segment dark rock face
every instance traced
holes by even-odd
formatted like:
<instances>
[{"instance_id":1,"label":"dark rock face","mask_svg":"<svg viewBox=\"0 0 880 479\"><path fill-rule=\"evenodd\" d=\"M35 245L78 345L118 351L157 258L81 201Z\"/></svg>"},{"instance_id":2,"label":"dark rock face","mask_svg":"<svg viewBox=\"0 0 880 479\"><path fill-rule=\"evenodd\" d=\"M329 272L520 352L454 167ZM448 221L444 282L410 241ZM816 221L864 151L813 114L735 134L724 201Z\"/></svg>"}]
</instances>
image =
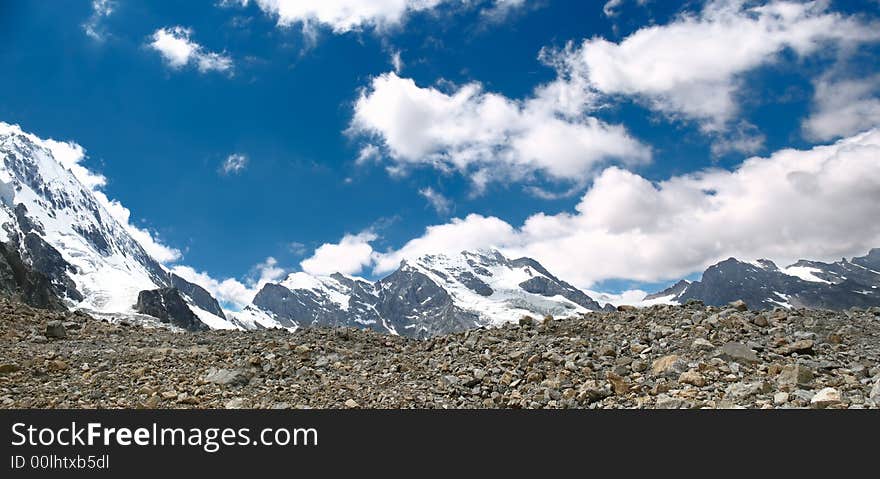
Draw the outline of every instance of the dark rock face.
<instances>
[{"instance_id":1,"label":"dark rock face","mask_svg":"<svg viewBox=\"0 0 880 479\"><path fill-rule=\"evenodd\" d=\"M864 308L880 305L880 270L876 269L880 260L880 250L874 248L868 255L832 263L802 260L781 271L772 261L762 260L755 264L743 262L730 258L708 268L700 280L681 288L677 286L647 298L665 296L677 289L682 289L675 297L676 301L683 303L690 299L699 300L708 305L721 306L737 300L743 300L753 309L770 309L777 306L803 307L839 310L855 307ZM797 271L808 271L813 280L804 279L793 274Z\"/></svg>"},{"instance_id":2,"label":"dark rock face","mask_svg":"<svg viewBox=\"0 0 880 479\"><path fill-rule=\"evenodd\" d=\"M188 281L173 273L169 275L171 287L176 288L183 294L189 298L196 306L221 318L226 319L222 309L216 299L206 290L202 287Z\"/></svg>"},{"instance_id":3,"label":"dark rock face","mask_svg":"<svg viewBox=\"0 0 880 479\"><path fill-rule=\"evenodd\" d=\"M52 284L47 276L35 270L23 261L18 252L8 244L0 243L0 294L6 297L20 301L37 308L64 311L66 307L58 297Z\"/></svg>"},{"instance_id":4,"label":"dark rock face","mask_svg":"<svg viewBox=\"0 0 880 479\"><path fill-rule=\"evenodd\" d=\"M253 300L253 304L265 310L274 312L283 326L290 327L300 325L329 326L340 325L341 317L341 309L331 304L324 298L310 291L293 291L277 284L268 283L259 291Z\"/></svg>"},{"instance_id":5,"label":"dark rock face","mask_svg":"<svg viewBox=\"0 0 880 479\"><path fill-rule=\"evenodd\" d=\"M679 296L683 294L691 284L688 280L680 280L674 285L659 292L652 294L646 296L645 299L648 300L655 299L668 296Z\"/></svg>"},{"instance_id":6,"label":"dark rock face","mask_svg":"<svg viewBox=\"0 0 880 479\"><path fill-rule=\"evenodd\" d=\"M457 332L478 327L483 325L478 315L464 310L455 305L449 293L419 271L404 266L379 282L379 301L377 309L381 317L388 318L394 329L399 334L419 338L424 338L439 334Z\"/></svg>"},{"instance_id":7,"label":"dark rock face","mask_svg":"<svg viewBox=\"0 0 880 479\"><path fill-rule=\"evenodd\" d=\"M77 289L75 284L68 274L76 269L66 261L58 251L33 232L29 232L24 239L24 246L32 267L51 279L56 294L74 301L81 301L84 297Z\"/></svg>"},{"instance_id":8,"label":"dark rock face","mask_svg":"<svg viewBox=\"0 0 880 479\"><path fill-rule=\"evenodd\" d=\"M862 257L853 258L852 263L874 271L876 272L880 272L880 248L875 248L871 250L866 256Z\"/></svg>"},{"instance_id":9,"label":"dark rock face","mask_svg":"<svg viewBox=\"0 0 880 479\"><path fill-rule=\"evenodd\" d=\"M189 331L204 331L209 329L192 311L182 297L180 291L175 288L161 288L154 290L144 290L139 293L135 308L138 312L152 316L172 325L180 327Z\"/></svg>"}]
</instances>

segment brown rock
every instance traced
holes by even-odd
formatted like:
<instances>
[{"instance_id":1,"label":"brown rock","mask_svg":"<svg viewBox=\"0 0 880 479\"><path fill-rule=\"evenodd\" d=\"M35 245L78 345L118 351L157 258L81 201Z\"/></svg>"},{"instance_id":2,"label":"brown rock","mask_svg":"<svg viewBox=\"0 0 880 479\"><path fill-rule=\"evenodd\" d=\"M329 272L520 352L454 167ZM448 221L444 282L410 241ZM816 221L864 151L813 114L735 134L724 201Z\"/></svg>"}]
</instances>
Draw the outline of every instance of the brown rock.
<instances>
[{"instance_id":1,"label":"brown rock","mask_svg":"<svg viewBox=\"0 0 880 479\"><path fill-rule=\"evenodd\" d=\"M688 371L683 373L679 377L679 382L685 384L690 384L699 387L705 386L706 382L705 378L702 375L695 371Z\"/></svg>"},{"instance_id":2,"label":"brown rock","mask_svg":"<svg viewBox=\"0 0 880 479\"><path fill-rule=\"evenodd\" d=\"M814 376L812 371L803 365L795 364L785 366L780 373L777 379L779 385L781 389L793 389L797 386L806 386L812 381Z\"/></svg>"},{"instance_id":3,"label":"brown rock","mask_svg":"<svg viewBox=\"0 0 880 479\"><path fill-rule=\"evenodd\" d=\"M607 377L612 387L612 389L616 395L624 395L630 392L630 386L628 382L622 377L612 372L607 373Z\"/></svg>"},{"instance_id":4,"label":"brown rock","mask_svg":"<svg viewBox=\"0 0 880 479\"><path fill-rule=\"evenodd\" d=\"M793 342L787 345L781 347L776 351L780 354L785 355L789 355L794 353L803 354L809 354L813 352L814 342L811 340L806 339Z\"/></svg>"},{"instance_id":5,"label":"brown rock","mask_svg":"<svg viewBox=\"0 0 880 479\"><path fill-rule=\"evenodd\" d=\"M678 374L687 368L686 364L680 359L678 355L672 354L659 358L652 363L652 373L656 375Z\"/></svg>"}]
</instances>

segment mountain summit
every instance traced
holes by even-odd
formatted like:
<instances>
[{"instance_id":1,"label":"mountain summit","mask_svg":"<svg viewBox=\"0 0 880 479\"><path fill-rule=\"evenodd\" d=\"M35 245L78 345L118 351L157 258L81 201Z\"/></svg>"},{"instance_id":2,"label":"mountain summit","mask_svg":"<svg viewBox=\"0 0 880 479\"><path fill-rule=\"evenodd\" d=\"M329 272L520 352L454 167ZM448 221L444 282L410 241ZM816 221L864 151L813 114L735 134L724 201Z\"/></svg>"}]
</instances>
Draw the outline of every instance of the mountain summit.
<instances>
[{"instance_id":1,"label":"mountain summit","mask_svg":"<svg viewBox=\"0 0 880 479\"><path fill-rule=\"evenodd\" d=\"M0 241L16 251L33 269L49 278L53 290L68 306L85 310L97 315L135 315L140 312L135 308L140 292L172 287L200 322L212 328L236 327L228 321L216 300L204 289L170 273L154 259L120 222L116 220L97 198L92 190L81 183L73 172L60 162L58 144L24 132L17 126L0 122ZM189 323L178 323L178 316L170 315L165 321L190 330Z\"/></svg>"},{"instance_id":2,"label":"mountain summit","mask_svg":"<svg viewBox=\"0 0 880 479\"><path fill-rule=\"evenodd\" d=\"M778 267L774 262L764 259L751 262L730 258L709 267L703 274L701 280L692 283L682 282L662 292L647 296L645 300L653 300L657 302L683 303L691 299L703 301L707 305L721 306L736 300L743 300L751 307L758 309L771 309L775 307L801 307L839 310L855 307L870 307L880 305L880 249L872 249L867 255L830 263L802 260L784 268Z\"/></svg>"},{"instance_id":3,"label":"mountain summit","mask_svg":"<svg viewBox=\"0 0 880 479\"><path fill-rule=\"evenodd\" d=\"M598 310L602 307L583 292L556 277L531 258L508 259L497 250L474 252L464 251L457 255L425 255L413 261L403 261L396 271L376 282L339 274L324 277L312 276L305 273L293 273L280 283L264 285L252 303L286 327L329 326L352 326L420 338L484 326L494 326L517 320L524 316L568 316L592 310Z\"/></svg>"}]
</instances>

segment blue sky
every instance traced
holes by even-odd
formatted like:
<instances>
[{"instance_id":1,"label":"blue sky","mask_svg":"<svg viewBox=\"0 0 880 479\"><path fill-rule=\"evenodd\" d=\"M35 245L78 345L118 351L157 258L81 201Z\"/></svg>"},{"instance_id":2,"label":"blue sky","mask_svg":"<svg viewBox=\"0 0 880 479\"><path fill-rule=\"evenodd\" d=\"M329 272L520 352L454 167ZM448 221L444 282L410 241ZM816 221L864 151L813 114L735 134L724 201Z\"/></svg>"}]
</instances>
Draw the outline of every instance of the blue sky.
<instances>
[{"instance_id":1,"label":"blue sky","mask_svg":"<svg viewBox=\"0 0 880 479\"><path fill-rule=\"evenodd\" d=\"M339 1L363 15L346 17L333 9L334 1L309 10L286 0L178 2L114 1L0 2L0 119L44 137L76 142L87 150L83 165L109 179L103 191L129 208L133 223L183 255L165 262L210 282L214 293L230 278L253 289L257 280L301 269L322 275L336 269L369 277L383 276L400 259L426 251L486 246L532 255L579 286L615 291L662 286L729 255L766 256L782 261L802 256L832 258L880 245L880 232L863 218L877 211L832 191L829 218L847 217L845 242L808 226L823 215L811 205L802 213L762 206L792 198L759 196L777 185L769 175L753 172L769 182L756 193L705 186L732 179L747 157L767 158L767 168L797 162L777 153L791 147L807 157L813 148L849 140L861 147L875 144L858 136L880 124L879 4L876 0L821 2L710 2L507 0L411 2L400 0L401 8L358 10L371 2ZM870 155L839 166L850 181L868 181L858 168L878 164ZM692 201L709 208L700 216L657 205ZM702 197L679 190L687 174L720 168L690 187ZM743 220L734 207L739 194L760 220ZM870 180L858 201L869 201L879 189ZM547 85L568 92L563 97L541 93ZM718 223L744 233L716 234ZM239 159L240 168L223 170L229 157ZM818 163L811 174L834 174ZM724 34L724 28L738 29L743 38Z\"/></svg>"}]
</instances>

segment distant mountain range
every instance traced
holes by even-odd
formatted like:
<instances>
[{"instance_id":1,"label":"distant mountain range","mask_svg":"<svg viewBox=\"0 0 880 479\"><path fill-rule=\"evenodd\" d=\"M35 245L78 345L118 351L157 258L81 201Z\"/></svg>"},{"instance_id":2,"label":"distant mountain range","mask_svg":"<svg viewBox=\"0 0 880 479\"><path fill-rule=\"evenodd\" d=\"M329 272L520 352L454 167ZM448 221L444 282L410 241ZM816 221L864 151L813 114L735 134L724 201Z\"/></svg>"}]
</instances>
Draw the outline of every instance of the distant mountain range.
<instances>
[{"instance_id":1,"label":"distant mountain range","mask_svg":"<svg viewBox=\"0 0 880 479\"><path fill-rule=\"evenodd\" d=\"M709 305L721 305L741 299L755 309L767 309L779 306L833 309L844 309L852 307L868 307L880 305L880 249L872 249L867 255L831 263L801 260L788 267L780 268L769 260L746 262L731 258L709 267L703 274L701 280L691 283L683 280L666 290L647 296L646 300L681 303L694 299Z\"/></svg>"},{"instance_id":2,"label":"distant mountain range","mask_svg":"<svg viewBox=\"0 0 880 479\"><path fill-rule=\"evenodd\" d=\"M426 255L414 261L404 261L395 272L376 282L338 274L322 278L294 272L282 283L265 285L253 300L254 307L266 312L283 327L332 326L354 326L413 337L425 337L484 326L495 326L530 315L542 318L546 315L566 316L601 309L600 305L580 290L554 276L536 261L529 258L510 259L494 251L463 252L458 255Z\"/></svg>"},{"instance_id":3,"label":"distant mountain range","mask_svg":"<svg viewBox=\"0 0 880 479\"><path fill-rule=\"evenodd\" d=\"M562 317L614 308L557 277L532 258L509 259L496 250L464 251L456 255L428 255L402 263L397 270L376 282L337 273L326 277L294 272L281 282L264 285L249 305L239 311L225 311L207 290L170 272L151 256L124 225L114 219L90 189L56 158L55 144L22 131L19 127L0 122L0 294L14 297L38 307L82 309L96 316L156 321L192 331L221 328L250 329L278 327L292 329L316 326L350 326L418 338L515 321L526 315ZM709 305L723 305L742 298L751 308L800 307L839 309L880 305L880 249L873 249L866 256L830 263L803 260L781 269L769 260L746 262L731 258L708 268L697 282L680 281L666 290L644 297L638 304L679 303L697 299Z\"/></svg>"}]
</instances>

